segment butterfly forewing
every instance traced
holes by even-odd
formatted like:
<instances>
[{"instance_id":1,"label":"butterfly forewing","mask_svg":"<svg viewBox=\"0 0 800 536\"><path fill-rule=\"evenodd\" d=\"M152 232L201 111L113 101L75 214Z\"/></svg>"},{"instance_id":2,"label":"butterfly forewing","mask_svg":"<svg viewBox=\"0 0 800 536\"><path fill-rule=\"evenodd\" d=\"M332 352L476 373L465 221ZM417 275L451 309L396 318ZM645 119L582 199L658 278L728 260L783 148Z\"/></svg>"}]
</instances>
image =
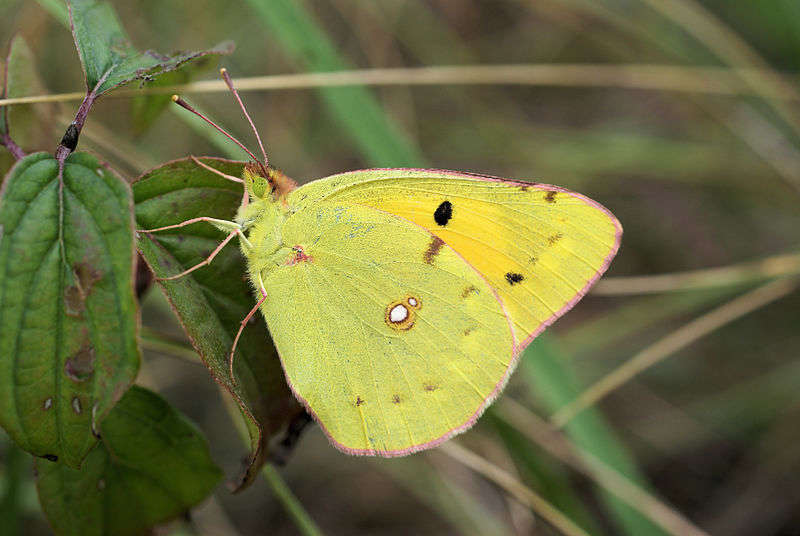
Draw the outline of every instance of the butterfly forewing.
<instances>
[{"instance_id":1,"label":"butterfly forewing","mask_svg":"<svg viewBox=\"0 0 800 536\"><path fill-rule=\"evenodd\" d=\"M513 324L518 351L555 319L574 305L605 270L617 251L621 234L620 224L606 209L584 196L552 186L521 183L446 171L379 169L336 175L307 185L294 193L295 200L300 206L323 199L329 202L360 204L388 212L422 227L430 233L428 242L420 246L425 264L436 265L442 245L449 246L482 275L497 293Z\"/></svg>"}]
</instances>

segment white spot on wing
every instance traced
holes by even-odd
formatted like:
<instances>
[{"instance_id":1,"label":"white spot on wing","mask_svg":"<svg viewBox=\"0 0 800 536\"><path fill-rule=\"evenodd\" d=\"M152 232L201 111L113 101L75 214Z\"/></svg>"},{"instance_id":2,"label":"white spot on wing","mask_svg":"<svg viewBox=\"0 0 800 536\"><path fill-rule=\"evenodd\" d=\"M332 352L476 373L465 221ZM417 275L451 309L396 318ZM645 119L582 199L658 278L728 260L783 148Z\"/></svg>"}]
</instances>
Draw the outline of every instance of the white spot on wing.
<instances>
[{"instance_id":1,"label":"white spot on wing","mask_svg":"<svg viewBox=\"0 0 800 536\"><path fill-rule=\"evenodd\" d=\"M417 299L413 297L409 297L408 300L408 304L413 307L414 307L419 304L418 303Z\"/></svg>"},{"instance_id":2,"label":"white spot on wing","mask_svg":"<svg viewBox=\"0 0 800 536\"><path fill-rule=\"evenodd\" d=\"M407 308L402 304L398 304L391 309L389 316L390 321L394 323L398 323L402 322L408 318L409 313Z\"/></svg>"}]
</instances>

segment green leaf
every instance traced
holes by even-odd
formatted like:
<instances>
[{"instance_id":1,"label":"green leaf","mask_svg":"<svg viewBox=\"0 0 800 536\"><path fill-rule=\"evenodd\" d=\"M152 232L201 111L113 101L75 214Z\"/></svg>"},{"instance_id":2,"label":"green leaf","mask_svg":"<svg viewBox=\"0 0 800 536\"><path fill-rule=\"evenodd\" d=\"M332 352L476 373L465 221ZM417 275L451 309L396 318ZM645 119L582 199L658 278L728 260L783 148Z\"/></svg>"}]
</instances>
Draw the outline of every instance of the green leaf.
<instances>
[{"instance_id":1,"label":"green leaf","mask_svg":"<svg viewBox=\"0 0 800 536\"><path fill-rule=\"evenodd\" d=\"M150 94L137 96L131 99L132 128L136 134L141 134L148 129L166 108L172 104L171 95ZM149 87L163 87L187 84L198 75L208 70L214 63L215 56L205 56L178 70L165 73L151 83Z\"/></svg>"},{"instance_id":2,"label":"green leaf","mask_svg":"<svg viewBox=\"0 0 800 536\"><path fill-rule=\"evenodd\" d=\"M4 78L2 91L0 98L9 98L30 95L30 91L37 81L34 72L29 68L33 62L33 56L31 51L24 39L17 35L12 38L4 68ZM0 134L6 134L10 133L8 116L10 107L0 107Z\"/></svg>"},{"instance_id":3,"label":"green leaf","mask_svg":"<svg viewBox=\"0 0 800 536\"><path fill-rule=\"evenodd\" d=\"M17 105L0 107L0 136L14 142L18 146L23 147L51 139L53 135L52 130L52 118L55 113L55 106L51 104L34 105ZM46 94L47 92L36 69L36 60L33 53L21 35L16 35L11 40L5 64L3 66L3 84L0 98L11 98Z\"/></svg>"},{"instance_id":4,"label":"green leaf","mask_svg":"<svg viewBox=\"0 0 800 536\"><path fill-rule=\"evenodd\" d=\"M382 166L410 166L423 160L417 147L384 112L374 95L365 87L342 87L338 88L322 88L318 90L329 110L345 131L355 142L371 164ZM305 66L307 71L337 71L351 68L347 61L341 57L332 43L299 2L288 0L247 0L269 29L270 35L279 41L296 61Z\"/></svg>"},{"instance_id":5,"label":"green leaf","mask_svg":"<svg viewBox=\"0 0 800 536\"><path fill-rule=\"evenodd\" d=\"M68 8L62 0L37 0L40 6L51 14L55 18L65 26L69 27L69 19Z\"/></svg>"},{"instance_id":6,"label":"green leaf","mask_svg":"<svg viewBox=\"0 0 800 536\"><path fill-rule=\"evenodd\" d=\"M86 152L73 154L66 160L61 181L57 161L49 154L37 153L20 160L10 172L0 196L0 406L0 424L20 447L37 456L55 457L70 466L77 468L96 441L92 429L119 399L135 377L139 365L137 308L132 281L134 263L132 197L128 184Z\"/></svg>"},{"instance_id":7,"label":"green leaf","mask_svg":"<svg viewBox=\"0 0 800 536\"><path fill-rule=\"evenodd\" d=\"M83 536L140 534L157 524L178 516L200 502L214 489L221 477L221 472L211 458L206 440L196 427L158 395L135 385L128 391L100 425L101 440L91 452L80 470L44 460L37 461L38 478L37 485L42 507L56 534Z\"/></svg>"},{"instance_id":8,"label":"green leaf","mask_svg":"<svg viewBox=\"0 0 800 536\"><path fill-rule=\"evenodd\" d=\"M131 43L110 3L93 0L67 0L73 36L85 74L88 91L93 91L98 95L117 87L137 79L147 81L160 74L176 69L186 62L210 54L230 54L234 45L230 42L224 42L209 50L181 52L170 55L162 55L152 51L139 52Z\"/></svg>"},{"instance_id":9,"label":"green leaf","mask_svg":"<svg viewBox=\"0 0 800 536\"><path fill-rule=\"evenodd\" d=\"M551 412L577 397L578 390L567 368L566 360L551 336L545 338L540 336L524 351L520 364L520 372L531 386L537 397ZM646 485L633 459L611 429L604 420L599 412L590 408L574 418L565 426L565 432L575 444L604 462L609 466L635 482ZM642 514L629 505L608 492L600 490L600 495L624 534L638 535L643 534L656 535L665 533Z\"/></svg>"},{"instance_id":10,"label":"green leaf","mask_svg":"<svg viewBox=\"0 0 800 536\"><path fill-rule=\"evenodd\" d=\"M236 384L230 376L228 356L241 322L255 304L252 288L247 281L244 259L234 244L229 244L210 265L176 280L159 282L182 323L193 345L216 380L233 394L246 418L251 438L251 458L240 485L246 485L255 477L267 454L267 442L301 409L289 390L275 349L261 315L257 313L246 327L239 342L235 362ZM137 224L140 229L150 229L174 224L200 216L232 220L242 199L242 186L206 170L188 158L166 164L143 175L133 184ZM197 223L180 229L154 233L139 233L139 251L157 277L170 277L204 260L226 235L207 223ZM243 163L205 157L204 162L230 175L240 176Z\"/></svg>"},{"instance_id":11,"label":"green leaf","mask_svg":"<svg viewBox=\"0 0 800 536\"><path fill-rule=\"evenodd\" d=\"M21 534L21 528L23 519L22 508L22 490L25 479L30 469L30 457L11 441L3 442L0 436L0 459L3 463L0 467L0 524L5 534Z\"/></svg>"}]
</instances>

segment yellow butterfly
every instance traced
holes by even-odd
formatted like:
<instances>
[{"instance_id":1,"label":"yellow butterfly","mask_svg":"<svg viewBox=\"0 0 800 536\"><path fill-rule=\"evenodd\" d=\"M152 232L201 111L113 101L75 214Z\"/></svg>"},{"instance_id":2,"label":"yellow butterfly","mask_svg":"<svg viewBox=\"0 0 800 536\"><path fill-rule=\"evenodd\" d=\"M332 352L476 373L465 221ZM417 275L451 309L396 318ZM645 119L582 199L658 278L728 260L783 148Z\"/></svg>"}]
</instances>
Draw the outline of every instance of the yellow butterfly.
<instances>
[{"instance_id":1,"label":"yellow butterfly","mask_svg":"<svg viewBox=\"0 0 800 536\"><path fill-rule=\"evenodd\" d=\"M619 248L622 230L617 218L595 201L562 188L459 172L423 169L373 169L338 174L295 188L294 182L271 168L256 159L244 170L245 197L234 223L199 217L189 222L207 221L231 233L207 261L173 277L177 278L208 263L234 236L238 236L259 300L251 315L259 308L266 320L291 388L336 447L352 455L400 456L432 447L471 427L506 384L522 350L551 323L575 305L605 271Z\"/></svg>"}]
</instances>

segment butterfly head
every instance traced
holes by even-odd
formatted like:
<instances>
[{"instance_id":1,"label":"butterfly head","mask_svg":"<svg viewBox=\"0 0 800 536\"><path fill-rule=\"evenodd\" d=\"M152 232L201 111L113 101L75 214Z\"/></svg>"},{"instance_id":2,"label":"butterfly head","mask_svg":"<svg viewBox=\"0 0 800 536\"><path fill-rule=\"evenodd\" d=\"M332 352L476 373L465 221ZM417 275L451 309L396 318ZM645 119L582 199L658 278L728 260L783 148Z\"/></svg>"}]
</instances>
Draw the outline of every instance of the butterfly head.
<instances>
[{"instance_id":1,"label":"butterfly head","mask_svg":"<svg viewBox=\"0 0 800 536\"><path fill-rule=\"evenodd\" d=\"M251 200L256 201L260 200L269 201L285 201L286 195L297 187L296 182L280 171L266 166L260 162L251 162L245 165L243 172L244 183Z\"/></svg>"}]
</instances>

